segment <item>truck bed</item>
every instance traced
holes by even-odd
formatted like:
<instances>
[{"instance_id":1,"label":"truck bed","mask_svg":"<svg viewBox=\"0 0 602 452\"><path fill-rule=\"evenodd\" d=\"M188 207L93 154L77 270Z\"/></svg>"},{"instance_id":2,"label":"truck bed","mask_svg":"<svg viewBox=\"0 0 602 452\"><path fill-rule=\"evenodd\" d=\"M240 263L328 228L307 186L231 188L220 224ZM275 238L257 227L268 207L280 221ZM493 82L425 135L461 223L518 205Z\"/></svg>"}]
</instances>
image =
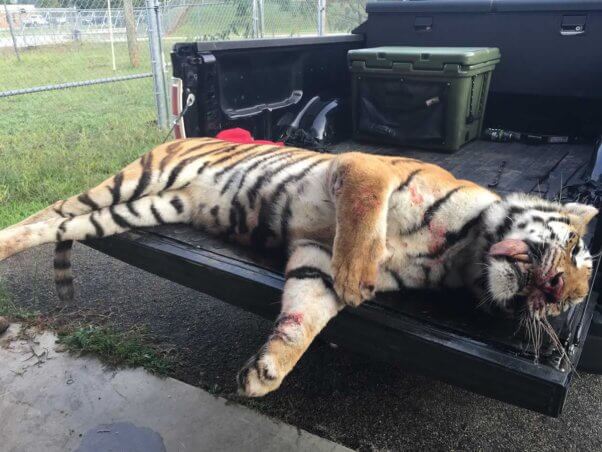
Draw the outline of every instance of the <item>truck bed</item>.
<instances>
[{"instance_id":1,"label":"truck bed","mask_svg":"<svg viewBox=\"0 0 602 452\"><path fill-rule=\"evenodd\" d=\"M527 342L517 329L516 321L490 317L476 309L474 300L465 292L412 291L384 294L356 309L345 309L321 334L322 338L378 358L396 362L479 393L554 416L560 414L591 318L597 295L593 292L587 301L555 320L555 327L569 351L569 362L552 349L545 351L537 363ZM279 310L278 300L283 286L283 255L259 255L251 250L219 240L183 225L176 225L135 231L110 238L86 242L90 246L138 267L209 294L268 318L275 318ZM336 153L351 150L413 157L440 165L461 178L470 179L504 194L517 191L534 192L551 199L558 195L563 185L569 185L585 176L593 149L591 145L548 145L534 146L516 143L473 142L454 154L362 144L349 141L332 147L331 151Z\"/></svg>"}]
</instances>

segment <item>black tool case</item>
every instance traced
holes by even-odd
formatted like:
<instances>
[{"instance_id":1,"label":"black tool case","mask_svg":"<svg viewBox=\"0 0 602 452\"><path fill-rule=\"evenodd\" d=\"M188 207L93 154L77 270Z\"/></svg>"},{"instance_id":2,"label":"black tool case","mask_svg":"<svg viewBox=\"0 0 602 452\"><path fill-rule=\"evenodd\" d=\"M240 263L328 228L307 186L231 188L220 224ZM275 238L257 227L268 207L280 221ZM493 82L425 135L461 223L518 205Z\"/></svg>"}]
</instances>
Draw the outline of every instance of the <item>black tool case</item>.
<instances>
[{"instance_id":1,"label":"black tool case","mask_svg":"<svg viewBox=\"0 0 602 452\"><path fill-rule=\"evenodd\" d=\"M368 20L357 30L366 35L366 47L401 45L408 46L446 46L495 47L500 49L503 59L496 68L496 75L491 87L492 91L516 94L589 98L593 97L602 98L602 87L600 77L602 68L602 2L594 0L422 0L418 1L385 1L371 2L367 4Z\"/></svg>"}]
</instances>

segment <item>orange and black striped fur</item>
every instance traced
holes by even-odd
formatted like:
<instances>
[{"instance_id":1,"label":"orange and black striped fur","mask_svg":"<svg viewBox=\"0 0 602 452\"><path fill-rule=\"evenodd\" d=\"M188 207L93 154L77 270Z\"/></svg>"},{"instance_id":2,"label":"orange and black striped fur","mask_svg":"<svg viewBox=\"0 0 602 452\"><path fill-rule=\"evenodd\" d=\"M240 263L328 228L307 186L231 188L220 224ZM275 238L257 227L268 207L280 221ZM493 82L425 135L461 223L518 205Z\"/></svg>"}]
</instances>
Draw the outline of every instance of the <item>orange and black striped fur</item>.
<instances>
[{"instance_id":1,"label":"orange and black striped fur","mask_svg":"<svg viewBox=\"0 0 602 452\"><path fill-rule=\"evenodd\" d=\"M56 279L62 300L73 296L69 254L73 240L104 237L131 229L167 223L186 223L257 248L286 246L289 253L281 314L268 341L238 374L240 392L257 397L276 389L323 327L346 305L355 306L372 297L376 291L398 290L405 287L436 288L467 286L489 306L500 310L524 312L528 319L541 322L583 300L588 291L592 259L581 238L597 209L581 204L559 204L524 195L515 195L504 198L471 182L457 179L440 167L411 159L354 153L335 155L317 153L301 149L251 144L231 144L210 137L175 141L159 146L94 189L54 204L13 227L0 231L0 260L36 245L57 242L55 265Z\"/></svg>"}]
</instances>

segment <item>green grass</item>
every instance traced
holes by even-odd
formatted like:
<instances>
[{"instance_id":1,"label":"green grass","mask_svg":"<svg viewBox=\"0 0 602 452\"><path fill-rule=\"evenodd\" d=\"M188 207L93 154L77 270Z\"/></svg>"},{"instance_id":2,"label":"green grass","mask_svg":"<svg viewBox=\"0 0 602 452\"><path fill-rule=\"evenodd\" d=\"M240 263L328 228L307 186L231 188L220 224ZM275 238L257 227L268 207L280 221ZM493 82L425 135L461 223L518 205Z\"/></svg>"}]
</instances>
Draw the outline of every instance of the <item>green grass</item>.
<instances>
[{"instance_id":1,"label":"green grass","mask_svg":"<svg viewBox=\"0 0 602 452\"><path fill-rule=\"evenodd\" d=\"M173 357L151 345L142 328L135 328L125 332L118 332L107 326L90 325L84 326L74 317L70 321L60 318L41 314L37 312L27 310L16 305L0 280L0 316L5 317L12 322L19 322L23 325L21 333L27 335L27 331L46 330L58 331L59 341L71 353L90 354L95 356L105 363L115 367L142 367L148 371L160 375L165 375L173 368L174 362Z\"/></svg>"},{"instance_id":2,"label":"green grass","mask_svg":"<svg viewBox=\"0 0 602 452\"><path fill-rule=\"evenodd\" d=\"M112 366L120 366L141 367L155 374L164 375L172 368L172 362L165 354L148 345L147 339L141 330L135 330L127 332L117 332L107 327L87 326L68 332L59 333L59 341L71 352L95 355L104 362Z\"/></svg>"},{"instance_id":3,"label":"green grass","mask_svg":"<svg viewBox=\"0 0 602 452\"><path fill-rule=\"evenodd\" d=\"M155 112L151 78L147 78L107 84L29 94L0 99L0 216L0 229L18 221L55 201L77 193L95 185L163 140L163 134L155 125ZM145 42L140 42L141 65L138 69L131 68L125 44L116 44L117 72L112 71L109 46L105 44L71 45L22 51L22 62L18 62L8 49L0 51L0 90L20 88L144 72L148 70L148 53Z\"/></svg>"},{"instance_id":4,"label":"green grass","mask_svg":"<svg viewBox=\"0 0 602 452\"><path fill-rule=\"evenodd\" d=\"M138 68L133 68L130 63L126 43L115 43L116 71L112 69L111 51L109 43L73 43L55 46L47 46L21 50L21 60L19 64L11 48L0 49L0 90L6 90L77 81L150 72L149 54L146 41L139 41L139 48L140 64Z\"/></svg>"},{"instance_id":5,"label":"green grass","mask_svg":"<svg viewBox=\"0 0 602 452\"><path fill-rule=\"evenodd\" d=\"M154 123L155 113L150 78L83 88L33 94L0 99L0 116L3 120L0 131L0 229L14 223L54 202L93 186L110 176L143 153L162 141L164 133L158 130Z\"/></svg>"}]
</instances>

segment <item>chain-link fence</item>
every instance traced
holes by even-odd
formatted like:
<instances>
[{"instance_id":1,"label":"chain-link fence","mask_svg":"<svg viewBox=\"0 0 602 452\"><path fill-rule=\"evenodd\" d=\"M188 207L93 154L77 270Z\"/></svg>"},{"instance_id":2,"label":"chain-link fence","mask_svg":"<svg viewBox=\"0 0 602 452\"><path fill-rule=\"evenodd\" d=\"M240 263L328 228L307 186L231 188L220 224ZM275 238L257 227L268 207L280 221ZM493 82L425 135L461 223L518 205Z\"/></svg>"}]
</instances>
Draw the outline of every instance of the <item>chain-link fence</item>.
<instances>
[{"instance_id":1,"label":"chain-link fence","mask_svg":"<svg viewBox=\"0 0 602 452\"><path fill-rule=\"evenodd\" d=\"M132 0L77 0L77 5L62 8L56 7L63 0L40 0L41 7L28 4L4 4L0 12L0 52L3 62L0 68L0 97L58 88L92 85L97 82L119 81L146 77L150 77L149 54L147 50L147 21L145 8L133 4ZM52 4L52 8L45 8L43 4Z\"/></svg>"},{"instance_id":2,"label":"chain-link fence","mask_svg":"<svg viewBox=\"0 0 602 452\"><path fill-rule=\"evenodd\" d=\"M142 1L112 0L110 6L107 0L38 0L33 4L4 4L0 1L0 162L0 228L17 221L53 202L96 184L162 140L166 133L157 129L145 9Z\"/></svg>"},{"instance_id":3,"label":"chain-link fence","mask_svg":"<svg viewBox=\"0 0 602 452\"><path fill-rule=\"evenodd\" d=\"M170 39L199 40L203 41L216 40L265 38L346 33L350 31L365 19L365 8L366 0L173 0L163 3L161 11L164 37Z\"/></svg>"},{"instance_id":4,"label":"chain-link fence","mask_svg":"<svg viewBox=\"0 0 602 452\"><path fill-rule=\"evenodd\" d=\"M152 54L148 49L148 9L144 0L38 0L36 4L5 4L0 13L0 53L3 59L0 84L0 97L47 89L89 85L99 81L121 81L150 75ZM245 39L310 35L348 32L364 19L365 0L168 0L157 4L163 59L175 41Z\"/></svg>"},{"instance_id":5,"label":"chain-link fence","mask_svg":"<svg viewBox=\"0 0 602 452\"><path fill-rule=\"evenodd\" d=\"M310 35L348 32L364 19L365 0L166 0L161 3L156 0L37 0L32 4L5 3L0 13L0 98L49 90L81 87L104 83L131 81L122 89L140 95L140 86L150 87L150 81L139 81L150 76L153 70L170 71L168 53L173 43L179 41L245 39ZM159 48L153 52L152 37L158 33L160 39ZM156 17L155 33L149 21ZM152 89L148 89L147 97L152 100ZM63 92L61 96L71 96Z\"/></svg>"}]
</instances>

